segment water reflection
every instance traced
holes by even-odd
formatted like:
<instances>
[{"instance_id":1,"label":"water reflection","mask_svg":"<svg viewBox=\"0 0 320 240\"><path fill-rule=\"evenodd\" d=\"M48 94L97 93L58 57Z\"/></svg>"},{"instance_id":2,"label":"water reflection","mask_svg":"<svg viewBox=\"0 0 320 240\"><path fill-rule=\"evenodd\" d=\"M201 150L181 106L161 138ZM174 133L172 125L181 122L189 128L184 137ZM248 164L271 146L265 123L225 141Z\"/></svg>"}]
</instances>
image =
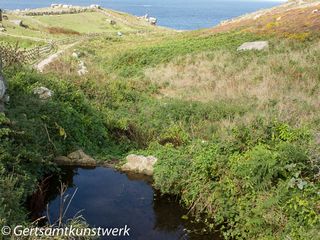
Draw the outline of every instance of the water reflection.
<instances>
[{"instance_id":1,"label":"water reflection","mask_svg":"<svg viewBox=\"0 0 320 240\"><path fill-rule=\"evenodd\" d=\"M186 214L187 210L181 207L178 202L174 197L166 196L162 196L151 187L152 180L148 177L134 174L126 174L118 172L112 169L104 168L87 169L79 168L65 168L61 177L55 176L51 177L45 196L44 204L49 203L49 211L50 219L58 219L59 215L60 199L60 189L61 181L68 186L66 194L72 195L76 188L77 192L67 212L65 220L73 217L81 210L81 214L92 227L121 227L128 225L131 229L130 236L122 239L152 240L189 239L200 240L219 239L218 235L210 234L200 234L204 226L198 223L194 223L190 220L183 220L182 216ZM38 215L44 214L44 205L41 210L38 209Z\"/></svg>"}]
</instances>

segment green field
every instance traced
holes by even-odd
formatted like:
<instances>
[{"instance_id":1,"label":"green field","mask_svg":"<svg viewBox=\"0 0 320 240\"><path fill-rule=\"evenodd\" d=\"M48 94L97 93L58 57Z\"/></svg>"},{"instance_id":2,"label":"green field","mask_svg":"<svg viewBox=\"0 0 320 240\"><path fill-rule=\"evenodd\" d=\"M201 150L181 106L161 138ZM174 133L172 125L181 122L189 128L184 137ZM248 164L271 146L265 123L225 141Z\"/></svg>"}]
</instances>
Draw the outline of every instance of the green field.
<instances>
[{"instance_id":1,"label":"green field","mask_svg":"<svg viewBox=\"0 0 320 240\"><path fill-rule=\"evenodd\" d=\"M79 35L93 33L111 33L115 34L119 31L125 33L139 31L163 31L147 25L146 23L137 21L137 19L130 15L112 11L109 11L104 14L100 12L87 12L76 14L50 15L42 16L27 16L10 13L7 14L8 20L3 20L3 25L6 29L5 35L11 35L12 37L21 38L21 42L24 41L27 47L29 40L40 41L47 41L67 38ZM22 20L24 25L25 26L18 26L13 23L14 20ZM109 23L112 18L116 23L114 26Z\"/></svg>"},{"instance_id":2,"label":"green field","mask_svg":"<svg viewBox=\"0 0 320 240\"><path fill-rule=\"evenodd\" d=\"M121 30L123 31L130 30L130 28L123 25L123 24L119 23L113 26L108 22L109 19L101 13L90 12L86 13L72 14L61 15L45 16L35 17L33 18L45 24L49 27L59 27L69 29L71 29L80 33L90 33L95 32L99 33L104 32L112 32Z\"/></svg>"}]
</instances>

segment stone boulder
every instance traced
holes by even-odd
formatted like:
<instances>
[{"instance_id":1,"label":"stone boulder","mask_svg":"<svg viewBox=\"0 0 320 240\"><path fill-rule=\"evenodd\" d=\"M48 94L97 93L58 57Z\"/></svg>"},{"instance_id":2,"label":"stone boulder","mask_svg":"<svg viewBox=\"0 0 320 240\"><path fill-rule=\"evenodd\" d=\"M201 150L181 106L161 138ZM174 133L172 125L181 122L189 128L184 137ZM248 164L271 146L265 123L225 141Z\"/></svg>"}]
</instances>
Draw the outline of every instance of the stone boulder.
<instances>
[{"instance_id":1,"label":"stone boulder","mask_svg":"<svg viewBox=\"0 0 320 240\"><path fill-rule=\"evenodd\" d=\"M107 20L107 23L108 21L110 25L116 25L116 21L114 20Z\"/></svg>"},{"instance_id":2,"label":"stone boulder","mask_svg":"<svg viewBox=\"0 0 320 240\"><path fill-rule=\"evenodd\" d=\"M6 101L6 85L5 80L1 74L0 76L0 112L4 111L4 105Z\"/></svg>"},{"instance_id":3,"label":"stone boulder","mask_svg":"<svg viewBox=\"0 0 320 240\"><path fill-rule=\"evenodd\" d=\"M238 47L237 51L241 51L256 50L263 50L268 48L269 46L269 42L267 41L256 41L254 42L248 42L244 43L239 47Z\"/></svg>"},{"instance_id":4,"label":"stone boulder","mask_svg":"<svg viewBox=\"0 0 320 240\"><path fill-rule=\"evenodd\" d=\"M73 58L78 59L79 57L79 53L75 52L73 52L72 55Z\"/></svg>"},{"instance_id":5,"label":"stone boulder","mask_svg":"<svg viewBox=\"0 0 320 240\"><path fill-rule=\"evenodd\" d=\"M86 67L84 62L83 61L79 61L79 66L78 75L81 76L82 76L88 73L87 67Z\"/></svg>"},{"instance_id":6,"label":"stone boulder","mask_svg":"<svg viewBox=\"0 0 320 240\"><path fill-rule=\"evenodd\" d=\"M46 100L52 97L53 93L51 90L45 87L37 87L39 88L35 88L33 91L34 94L39 96L39 99L44 100Z\"/></svg>"},{"instance_id":7,"label":"stone boulder","mask_svg":"<svg viewBox=\"0 0 320 240\"><path fill-rule=\"evenodd\" d=\"M154 166L158 159L152 156L144 157L146 156L133 155L133 154L126 157L127 163L126 163L120 168L124 171L128 171L145 174L150 176L153 175Z\"/></svg>"},{"instance_id":8,"label":"stone boulder","mask_svg":"<svg viewBox=\"0 0 320 240\"><path fill-rule=\"evenodd\" d=\"M150 17L149 20L150 24L152 25L156 25L157 23L157 18Z\"/></svg>"},{"instance_id":9,"label":"stone boulder","mask_svg":"<svg viewBox=\"0 0 320 240\"><path fill-rule=\"evenodd\" d=\"M10 22L18 26L23 27L24 25L22 20L10 20Z\"/></svg>"},{"instance_id":10,"label":"stone boulder","mask_svg":"<svg viewBox=\"0 0 320 240\"><path fill-rule=\"evenodd\" d=\"M101 6L96 4L93 4L88 7L91 9L101 9Z\"/></svg>"},{"instance_id":11,"label":"stone boulder","mask_svg":"<svg viewBox=\"0 0 320 240\"><path fill-rule=\"evenodd\" d=\"M70 166L72 166L95 167L97 164L96 160L95 160L90 156L86 154L81 150L77 150L77 151L70 153L67 157L63 156L56 157L53 161L59 165Z\"/></svg>"},{"instance_id":12,"label":"stone boulder","mask_svg":"<svg viewBox=\"0 0 320 240\"><path fill-rule=\"evenodd\" d=\"M58 4L51 4L51 8L59 8L61 6Z\"/></svg>"},{"instance_id":13,"label":"stone boulder","mask_svg":"<svg viewBox=\"0 0 320 240\"><path fill-rule=\"evenodd\" d=\"M72 5L69 5L66 4L62 5L62 8L69 9L67 8L72 8Z\"/></svg>"}]
</instances>

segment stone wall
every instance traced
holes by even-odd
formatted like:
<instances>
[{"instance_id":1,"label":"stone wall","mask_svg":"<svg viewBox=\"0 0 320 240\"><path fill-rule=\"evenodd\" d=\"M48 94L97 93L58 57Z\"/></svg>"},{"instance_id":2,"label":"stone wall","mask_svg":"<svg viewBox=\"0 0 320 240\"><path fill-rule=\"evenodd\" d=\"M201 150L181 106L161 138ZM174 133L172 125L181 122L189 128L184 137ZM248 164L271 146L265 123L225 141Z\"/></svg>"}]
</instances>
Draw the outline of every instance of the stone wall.
<instances>
[{"instance_id":1,"label":"stone wall","mask_svg":"<svg viewBox=\"0 0 320 240\"><path fill-rule=\"evenodd\" d=\"M57 10L39 11L28 11L24 13L23 14L27 16L36 16L53 15L57 15L70 14L74 14L86 12L94 12L95 10L96 9L88 8L72 8L68 9L61 9Z\"/></svg>"}]
</instances>

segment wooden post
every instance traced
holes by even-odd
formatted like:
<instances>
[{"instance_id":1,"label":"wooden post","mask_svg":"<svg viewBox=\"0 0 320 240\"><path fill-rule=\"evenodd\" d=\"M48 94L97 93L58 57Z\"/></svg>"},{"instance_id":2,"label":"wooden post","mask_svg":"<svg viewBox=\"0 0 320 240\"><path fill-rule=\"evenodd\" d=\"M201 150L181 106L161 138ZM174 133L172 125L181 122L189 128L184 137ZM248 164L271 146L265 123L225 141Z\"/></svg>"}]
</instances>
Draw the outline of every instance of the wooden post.
<instances>
[{"instance_id":1,"label":"wooden post","mask_svg":"<svg viewBox=\"0 0 320 240\"><path fill-rule=\"evenodd\" d=\"M1 23L3 18L2 15L2 9L0 9L0 21Z\"/></svg>"}]
</instances>

